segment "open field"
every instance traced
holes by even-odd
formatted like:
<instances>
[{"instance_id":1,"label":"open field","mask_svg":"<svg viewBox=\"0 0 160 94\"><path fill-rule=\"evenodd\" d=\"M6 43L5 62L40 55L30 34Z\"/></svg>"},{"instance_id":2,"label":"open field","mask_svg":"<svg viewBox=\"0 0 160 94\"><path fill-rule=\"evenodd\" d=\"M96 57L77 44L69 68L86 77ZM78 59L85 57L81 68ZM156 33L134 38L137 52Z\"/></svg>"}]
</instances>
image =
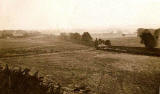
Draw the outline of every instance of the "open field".
<instances>
[{"instance_id":1,"label":"open field","mask_svg":"<svg viewBox=\"0 0 160 94\"><path fill-rule=\"evenodd\" d=\"M30 68L32 72L39 71L40 75L46 77L46 79L54 81L59 83L66 87L73 88L77 86L85 86L90 88L90 89L98 94L156 94L158 92L158 88L160 81L160 58L158 57L138 55L133 55L124 53L120 53L103 51L96 50L93 48L60 40L53 37L39 37L35 38L26 39L28 38L20 39L0 39L0 64L4 65L8 64L13 67ZM144 46L139 43L139 39L135 38L122 38L120 39L111 39L112 44L115 46L140 47Z\"/></svg>"},{"instance_id":2,"label":"open field","mask_svg":"<svg viewBox=\"0 0 160 94\"><path fill-rule=\"evenodd\" d=\"M114 38L110 39L112 42L112 46L110 47L103 48L99 48L99 50L110 51L110 52L125 53L139 55L154 56L158 56L159 58L160 54L160 45L157 45L157 47L153 49L148 49L141 44L140 41L141 41L140 38L132 37L124 37L122 38ZM160 44L160 40L159 43L157 44Z\"/></svg>"},{"instance_id":3,"label":"open field","mask_svg":"<svg viewBox=\"0 0 160 94\"><path fill-rule=\"evenodd\" d=\"M113 46L126 46L126 47L144 47L144 45L140 43L140 38L137 37L124 37L124 38L104 38L104 39L110 39L112 43ZM160 48L160 41L159 41L159 43L158 43L159 45L157 46L157 48ZM159 39L160 40L160 39Z\"/></svg>"}]
</instances>

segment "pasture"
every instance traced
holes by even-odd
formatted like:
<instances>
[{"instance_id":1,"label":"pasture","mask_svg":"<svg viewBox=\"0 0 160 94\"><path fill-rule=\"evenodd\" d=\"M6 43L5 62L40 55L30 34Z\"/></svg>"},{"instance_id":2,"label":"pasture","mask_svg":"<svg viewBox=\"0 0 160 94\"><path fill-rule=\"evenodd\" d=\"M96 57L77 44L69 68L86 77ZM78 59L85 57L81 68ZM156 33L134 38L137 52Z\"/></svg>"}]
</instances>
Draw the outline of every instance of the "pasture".
<instances>
[{"instance_id":1,"label":"pasture","mask_svg":"<svg viewBox=\"0 0 160 94\"><path fill-rule=\"evenodd\" d=\"M124 53L120 53L104 51L96 50L94 48L61 40L54 37L50 37L42 36L40 37L29 38L15 39L0 39L0 64L3 65L7 64L14 68L18 67L29 68L33 73L39 70L40 76L45 76L46 81L52 81L56 83L60 83L62 86L70 88L79 87L84 87L89 89L97 94L153 94L157 94L160 82L160 59L159 57L139 55L135 55ZM111 39L112 45L116 46L139 47L144 47L139 42L138 38L133 37L131 38L117 38Z\"/></svg>"}]
</instances>

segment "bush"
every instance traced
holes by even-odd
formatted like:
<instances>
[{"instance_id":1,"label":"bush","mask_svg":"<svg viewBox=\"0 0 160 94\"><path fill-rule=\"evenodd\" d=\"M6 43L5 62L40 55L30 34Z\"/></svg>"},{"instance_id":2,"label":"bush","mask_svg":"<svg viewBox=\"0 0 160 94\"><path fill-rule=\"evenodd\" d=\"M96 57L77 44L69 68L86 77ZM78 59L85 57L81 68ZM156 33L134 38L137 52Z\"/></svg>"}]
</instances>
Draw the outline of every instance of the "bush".
<instances>
[{"instance_id":1,"label":"bush","mask_svg":"<svg viewBox=\"0 0 160 94\"><path fill-rule=\"evenodd\" d=\"M111 41L109 40L105 40L104 44L110 46L111 46Z\"/></svg>"},{"instance_id":2,"label":"bush","mask_svg":"<svg viewBox=\"0 0 160 94\"><path fill-rule=\"evenodd\" d=\"M99 46L98 41L98 39L96 38L95 42L94 40L95 48L98 49L98 44Z\"/></svg>"},{"instance_id":3,"label":"bush","mask_svg":"<svg viewBox=\"0 0 160 94\"><path fill-rule=\"evenodd\" d=\"M59 85L59 87L55 89L53 85L45 84L43 83L43 79L42 77L38 77L38 73L37 71L34 75L30 75L29 72L30 70L29 69L25 69L23 70L20 68L16 70L17 69L9 69L8 65L5 65L7 66L3 69L4 68L0 67L0 80L1 81L0 88L0 94L61 94L60 87Z\"/></svg>"},{"instance_id":4,"label":"bush","mask_svg":"<svg viewBox=\"0 0 160 94\"><path fill-rule=\"evenodd\" d=\"M70 33L70 39L73 40L80 41L81 39L81 35L78 33Z\"/></svg>"},{"instance_id":5,"label":"bush","mask_svg":"<svg viewBox=\"0 0 160 94\"><path fill-rule=\"evenodd\" d=\"M91 36L88 32L84 32L82 35L82 41L86 41L87 42L92 41L92 37Z\"/></svg>"},{"instance_id":6,"label":"bush","mask_svg":"<svg viewBox=\"0 0 160 94\"><path fill-rule=\"evenodd\" d=\"M97 39L97 37L95 41L94 42L96 50L97 49L107 47L111 47L111 41L109 40Z\"/></svg>"}]
</instances>

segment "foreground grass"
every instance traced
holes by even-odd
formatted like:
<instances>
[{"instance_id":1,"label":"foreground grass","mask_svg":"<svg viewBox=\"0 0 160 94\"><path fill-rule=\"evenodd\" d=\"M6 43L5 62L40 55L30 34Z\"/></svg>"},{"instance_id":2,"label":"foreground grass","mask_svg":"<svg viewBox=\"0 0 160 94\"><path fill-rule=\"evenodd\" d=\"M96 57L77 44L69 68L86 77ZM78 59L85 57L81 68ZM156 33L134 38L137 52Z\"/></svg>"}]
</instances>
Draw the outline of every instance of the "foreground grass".
<instances>
[{"instance_id":1,"label":"foreground grass","mask_svg":"<svg viewBox=\"0 0 160 94\"><path fill-rule=\"evenodd\" d=\"M37 49L43 50L50 50L40 54L32 54L28 55L11 57L6 57L0 58L0 64L8 64L11 66L15 67L30 68L32 73L33 73L39 69L40 75L47 77L44 79L54 81L62 84L63 86L71 88L80 87L89 88L93 91L99 94L136 94L134 93L141 94L156 94L159 83L160 61L159 57L143 56L139 55L121 54L110 52L98 51L92 48L72 43L52 39L50 40L43 40L42 44L37 45L43 45ZM15 47L19 52L21 52L21 48ZM35 50L31 49L30 52L34 53ZM42 41L42 40L38 40L34 39L34 41ZM14 52L9 54L14 56ZM50 52L51 48L55 51ZM30 47L26 47L25 49L30 49ZM116 40L115 43L119 43ZM38 47L35 45L35 49ZM122 43L118 45L123 45ZM23 54L27 54L28 50L27 52Z\"/></svg>"}]
</instances>

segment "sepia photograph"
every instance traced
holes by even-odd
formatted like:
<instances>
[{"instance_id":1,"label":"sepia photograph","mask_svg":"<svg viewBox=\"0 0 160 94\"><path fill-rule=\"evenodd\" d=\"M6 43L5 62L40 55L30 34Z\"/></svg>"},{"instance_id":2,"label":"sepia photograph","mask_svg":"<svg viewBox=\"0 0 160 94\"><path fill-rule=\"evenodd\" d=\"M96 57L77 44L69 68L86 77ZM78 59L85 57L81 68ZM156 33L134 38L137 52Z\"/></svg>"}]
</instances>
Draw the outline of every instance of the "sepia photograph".
<instances>
[{"instance_id":1,"label":"sepia photograph","mask_svg":"<svg viewBox=\"0 0 160 94\"><path fill-rule=\"evenodd\" d=\"M0 94L160 94L160 18L160 0L0 0Z\"/></svg>"}]
</instances>

